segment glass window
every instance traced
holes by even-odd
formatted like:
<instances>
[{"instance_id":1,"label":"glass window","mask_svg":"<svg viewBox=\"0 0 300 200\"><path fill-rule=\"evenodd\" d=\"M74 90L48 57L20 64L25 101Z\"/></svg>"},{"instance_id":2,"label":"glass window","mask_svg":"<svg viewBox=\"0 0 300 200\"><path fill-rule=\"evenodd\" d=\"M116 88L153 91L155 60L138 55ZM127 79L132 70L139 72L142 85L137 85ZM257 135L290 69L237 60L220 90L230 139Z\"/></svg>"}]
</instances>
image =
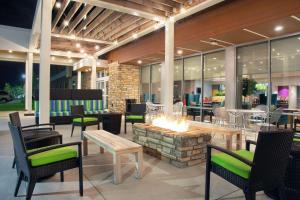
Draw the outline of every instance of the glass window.
<instances>
[{"instance_id":1,"label":"glass window","mask_svg":"<svg viewBox=\"0 0 300 200\"><path fill-rule=\"evenodd\" d=\"M151 74L151 99L153 103L161 103L160 97L161 85L161 64L155 64L157 65L152 65Z\"/></svg>"},{"instance_id":2,"label":"glass window","mask_svg":"<svg viewBox=\"0 0 300 200\"><path fill-rule=\"evenodd\" d=\"M201 78L202 80L201 60L201 56L194 56L196 57L192 57L184 59L184 101L185 105L190 106L194 104L199 105L201 101L202 83Z\"/></svg>"},{"instance_id":3,"label":"glass window","mask_svg":"<svg viewBox=\"0 0 300 200\"><path fill-rule=\"evenodd\" d=\"M222 106L222 108L225 104L225 69L224 65L225 61L225 51L220 51L218 52L211 53L203 55L204 63L204 67L203 71L204 75L203 96L203 105L206 106Z\"/></svg>"},{"instance_id":4,"label":"glass window","mask_svg":"<svg viewBox=\"0 0 300 200\"><path fill-rule=\"evenodd\" d=\"M271 76L272 88L271 109L273 108L282 107L286 108L295 109L300 107L300 36L296 36L278 40L271 41Z\"/></svg>"},{"instance_id":5,"label":"glass window","mask_svg":"<svg viewBox=\"0 0 300 200\"><path fill-rule=\"evenodd\" d=\"M255 107L258 105L267 105L268 83L269 82L267 58L268 58L268 42L263 42L265 43L261 43L249 46L241 47L237 48L237 108L250 109Z\"/></svg>"},{"instance_id":6,"label":"glass window","mask_svg":"<svg viewBox=\"0 0 300 200\"><path fill-rule=\"evenodd\" d=\"M141 102L145 102L150 101L150 66L145 66L147 67L142 67L141 70L141 96L140 98Z\"/></svg>"},{"instance_id":7,"label":"glass window","mask_svg":"<svg viewBox=\"0 0 300 200\"><path fill-rule=\"evenodd\" d=\"M174 87L173 96L173 101L175 102L182 101L182 88L183 70L183 63L182 59L178 60L175 60L174 65L174 82L173 89Z\"/></svg>"}]
</instances>

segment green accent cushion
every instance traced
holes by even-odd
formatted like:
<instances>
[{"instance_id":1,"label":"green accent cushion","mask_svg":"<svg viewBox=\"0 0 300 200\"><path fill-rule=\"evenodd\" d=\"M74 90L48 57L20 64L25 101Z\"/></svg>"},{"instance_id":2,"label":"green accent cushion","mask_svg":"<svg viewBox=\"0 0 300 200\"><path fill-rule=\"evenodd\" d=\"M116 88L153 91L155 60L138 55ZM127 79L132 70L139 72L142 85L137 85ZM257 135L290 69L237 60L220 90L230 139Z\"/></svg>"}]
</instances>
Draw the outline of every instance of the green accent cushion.
<instances>
[{"instance_id":1,"label":"green accent cushion","mask_svg":"<svg viewBox=\"0 0 300 200\"><path fill-rule=\"evenodd\" d=\"M99 119L96 118L90 117L84 117L83 120L84 123L89 122L95 122ZM75 118L74 117L73 122L77 123L81 123L81 118Z\"/></svg>"},{"instance_id":2,"label":"green accent cushion","mask_svg":"<svg viewBox=\"0 0 300 200\"><path fill-rule=\"evenodd\" d=\"M128 114L127 119L142 119L145 117L142 115L129 115Z\"/></svg>"},{"instance_id":3,"label":"green accent cushion","mask_svg":"<svg viewBox=\"0 0 300 200\"><path fill-rule=\"evenodd\" d=\"M62 147L60 148L59 148L43 152L29 156L28 158L30 162L32 167L35 167L44 165L73 158L76 158L77 156L77 151L74 149L70 147ZM43 148L39 148L26 151L29 152L27 153L36 151L40 149L46 148L48 147L41 147Z\"/></svg>"},{"instance_id":4,"label":"green accent cushion","mask_svg":"<svg viewBox=\"0 0 300 200\"><path fill-rule=\"evenodd\" d=\"M300 138L294 138L293 141L296 142L300 142Z\"/></svg>"},{"instance_id":5,"label":"green accent cushion","mask_svg":"<svg viewBox=\"0 0 300 200\"><path fill-rule=\"evenodd\" d=\"M229 155L224 153L218 153L211 156L211 161L216 164L224 168L233 173L242 177L246 179L248 179L250 174L251 168L250 166ZM233 152L235 153L246 159L250 161L253 161L254 155L254 153L246 150L239 150Z\"/></svg>"}]
</instances>

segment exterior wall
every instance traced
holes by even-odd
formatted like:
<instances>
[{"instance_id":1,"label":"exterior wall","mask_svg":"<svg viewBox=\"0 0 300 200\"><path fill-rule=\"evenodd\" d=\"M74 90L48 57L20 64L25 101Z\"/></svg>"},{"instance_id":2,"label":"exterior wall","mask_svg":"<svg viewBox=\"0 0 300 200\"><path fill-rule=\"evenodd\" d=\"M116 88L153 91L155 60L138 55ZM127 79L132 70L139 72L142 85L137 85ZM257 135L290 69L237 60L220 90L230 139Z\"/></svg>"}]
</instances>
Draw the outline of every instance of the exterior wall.
<instances>
[{"instance_id":1,"label":"exterior wall","mask_svg":"<svg viewBox=\"0 0 300 200\"><path fill-rule=\"evenodd\" d=\"M125 112L125 99L137 99L139 102L140 94L140 68L139 66L129 65L125 65L116 63L112 63L110 64L109 65L109 70L108 93L108 107L109 111L114 112Z\"/></svg>"},{"instance_id":2,"label":"exterior wall","mask_svg":"<svg viewBox=\"0 0 300 200\"><path fill-rule=\"evenodd\" d=\"M82 83L81 88L84 89L90 89L91 87L91 72L83 72L82 75Z\"/></svg>"}]
</instances>

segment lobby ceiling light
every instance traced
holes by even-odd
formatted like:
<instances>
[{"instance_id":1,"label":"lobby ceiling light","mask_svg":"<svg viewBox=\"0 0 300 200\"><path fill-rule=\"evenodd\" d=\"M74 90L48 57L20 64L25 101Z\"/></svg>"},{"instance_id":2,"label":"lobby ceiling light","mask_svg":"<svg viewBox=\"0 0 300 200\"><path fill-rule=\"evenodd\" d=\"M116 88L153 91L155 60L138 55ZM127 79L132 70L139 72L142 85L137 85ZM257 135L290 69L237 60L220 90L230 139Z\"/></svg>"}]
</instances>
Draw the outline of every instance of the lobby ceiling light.
<instances>
[{"instance_id":1,"label":"lobby ceiling light","mask_svg":"<svg viewBox=\"0 0 300 200\"><path fill-rule=\"evenodd\" d=\"M95 45L95 50L99 50L100 46L99 48L99 45Z\"/></svg>"},{"instance_id":2,"label":"lobby ceiling light","mask_svg":"<svg viewBox=\"0 0 300 200\"><path fill-rule=\"evenodd\" d=\"M76 47L79 48L81 47L81 44L80 43L76 43Z\"/></svg>"},{"instance_id":3,"label":"lobby ceiling light","mask_svg":"<svg viewBox=\"0 0 300 200\"><path fill-rule=\"evenodd\" d=\"M87 26L85 26L84 25L83 30L86 30L87 28Z\"/></svg>"},{"instance_id":4,"label":"lobby ceiling light","mask_svg":"<svg viewBox=\"0 0 300 200\"><path fill-rule=\"evenodd\" d=\"M142 64L142 60L138 60L137 62L138 64Z\"/></svg>"},{"instance_id":5,"label":"lobby ceiling light","mask_svg":"<svg viewBox=\"0 0 300 200\"><path fill-rule=\"evenodd\" d=\"M260 36L264 38L270 38L268 36L261 34L251 30L244 28L243 30L250 33Z\"/></svg>"},{"instance_id":6,"label":"lobby ceiling light","mask_svg":"<svg viewBox=\"0 0 300 200\"><path fill-rule=\"evenodd\" d=\"M177 53L178 55L182 55L183 54L183 50L179 49L178 48Z\"/></svg>"},{"instance_id":7,"label":"lobby ceiling light","mask_svg":"<svg viewBox=\"0 0 300 200\"><path fill-rule=\"evenodd\" d=\"M57 1L59 2L56 2L55 6L57 9L61 8L61 2Z\"/></svg>"},{"instance_id":8,"label":"lobby ceiling light","mask_svg":"<svg viewBox=\"0 0 300 200\"><path fill-rule=\"evenodd\" d=\"M13 53L13 51L11 50L7 51L10 53Z\"/></svg>"},{"instance_id":9,"label":"lobby ceiling light","mask_svg":"<svg viewBox=\"0 0 300 200\"><path fill-rule=\"evenodd\" d=\"M279 25L277 26L273 29L277 32L279 32L283 30L285 28L283 26Z\"/></svg>"},{"instance_id":10,"label":"lobby ceiling light","mask_svg":"<svg viewBox=\"0 0 300 200\"><path fill-rule=\"evenodd\" d=\"M64 20L63 23L64 26L68 26L69 25L69 21L68 20Z\"/></svg>"}]
</instances>

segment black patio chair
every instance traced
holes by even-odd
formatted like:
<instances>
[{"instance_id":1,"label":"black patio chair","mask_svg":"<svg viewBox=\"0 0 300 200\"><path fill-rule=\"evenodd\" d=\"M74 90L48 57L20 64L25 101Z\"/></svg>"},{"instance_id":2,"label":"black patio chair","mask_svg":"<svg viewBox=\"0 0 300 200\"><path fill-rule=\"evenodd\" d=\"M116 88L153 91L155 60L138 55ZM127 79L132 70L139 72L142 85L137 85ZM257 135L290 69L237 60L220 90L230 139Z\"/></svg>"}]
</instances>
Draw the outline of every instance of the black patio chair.
<instances>
[{"instance_id":1,"label":"black patio chair","mask_svg":"<svg viewBox=\"0 0 300 200\"><path fill-rule=\"evenodd\" d=\"M73 134L75 126L77 126L81 127L81 138L82 136L82 132L85 131L87 126L92 126L97 125L98 127L98 131L100 128L100 124L99 115L96 119L96 117L85 117L84 112L84 106L82 105L77 105L75 106L71 106L72 125L71 138L73 135Z\"/></svg>"},{"instance_id":2,"label":"black patio chair","mask_svg":"<svg viewBox=\"0 0 300 200\"><path fill-rule=\"evenodd\" d=\"M9 114L10 122L19 129L21 130L23 139L24 139L25 145L28 150L56 144L61 144L62 142L62 135L61 135L56 131L55 130L55 124L51 123L39 124L30 125L26 126L22 126L19 114L18 112L14 112ZM15 159L14 159L12 167L13 169L15 166Z\"/></svg>"},{"instance_id":3,"label":"black patio chair","mask_svg":"<svg viewBox=\"0 0 300 200\"><path fill-rule=\"evenodd\" d=\"M54 145L46 147L31 150L27 150L22 136L22 131L18 127L14 126L9 122L9 126L13 141L14 150L16 155L16 166L18 174L18 178L14 194L16 198L22 180L28 182L27 187L26 198L27 200L31 199L31 198L35 185L40 178L44 178L54 174L60 172L61 183L64 181L64 171L70 169L79 168L79 184L80 196L83 196L83 180L82 161L81 142L76 142L64 144ZM76 146L78 147L77 151L69 146Z\"/></svg>"},{"instance_id":4,"label":"black patio chair","mask_svg":"<svg viewBox=\"0 0 300 200\"><path fill-rule=\"evenodd\" d=\"M209 200L210 184L210 172L214 173L236 186L243 190L246 200L255 200L255 194L259 191L265 191L278 190L280 197L282 200L286 199L284 189L284 179L293 140L294 133L289 130L275 130L273 131L262 131L259 133L257 143L246 139L246 150L241 150L233 152L227 150L220 147L208 144L207 149L206 179L205 192L205 199ZM256 145L256 149L254 153L250 151L250 144ZM212 149L222 152L212 155L211 154Z\"/></svg>"},{"instance_id":5,"label":"black patio chair","mask_svg":"<svg viewBox=\"0 0 300 200\"><path fill-rule=\"evenodd\" d=\"M128 122L132 124L137 123L145 123L146 105L147 104L130 104L130 109L125 111L124 124L125 135L127 132L127 127L126 125Z\"/></svg>"}]
</instances>

